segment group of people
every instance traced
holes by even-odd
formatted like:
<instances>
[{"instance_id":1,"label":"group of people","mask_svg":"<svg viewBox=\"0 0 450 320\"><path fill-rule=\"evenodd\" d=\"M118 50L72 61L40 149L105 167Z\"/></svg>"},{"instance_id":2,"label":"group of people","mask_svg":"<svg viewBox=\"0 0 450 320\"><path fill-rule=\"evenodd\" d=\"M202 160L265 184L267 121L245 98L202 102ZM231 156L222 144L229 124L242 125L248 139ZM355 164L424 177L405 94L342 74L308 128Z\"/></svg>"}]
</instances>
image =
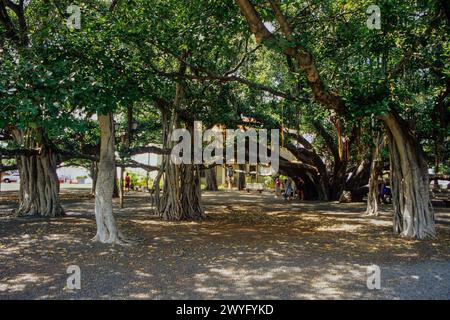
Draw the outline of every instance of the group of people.
<instances>
[{"instance_id":1,"label":"group of people","mask_svg":"<svg viewBox=\"0 0 450 320\"><path fill-rule=\"evenodd\" d=\"M295 178L287 177L283 182L278 175L275 179L275 193L277 197L282 195L284 199L290 201L297 195L300 200L304 200L304 188L305 184L303 179L301 177Z\"/></svg>"}]
</instances>

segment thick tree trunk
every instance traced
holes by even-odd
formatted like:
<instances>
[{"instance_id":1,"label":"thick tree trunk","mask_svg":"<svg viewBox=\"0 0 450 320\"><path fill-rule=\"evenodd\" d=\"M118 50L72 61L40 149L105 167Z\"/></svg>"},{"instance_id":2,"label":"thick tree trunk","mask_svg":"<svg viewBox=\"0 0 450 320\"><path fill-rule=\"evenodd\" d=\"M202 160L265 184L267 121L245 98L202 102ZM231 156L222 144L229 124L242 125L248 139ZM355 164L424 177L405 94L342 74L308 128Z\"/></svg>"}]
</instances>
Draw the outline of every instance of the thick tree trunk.
<instances>
[{"instance_id":1,"label":"thick tree trunk","mask_svg":"<svg viewBox=\"0 0 450 320\"><path fill-rule=\"evenodd\" d=\"M113 193L113 198L118 198L120 197L119 182L116 170L115 170L114 174L114 178Z\"/></svg>"},{"instance_id":2,"label":"thick tree trunk","mask_svg":"<svg viewBox=\"0 0 450 320\"><path fill-rule=\"evenodd\" d=\"M204 215L204 210L201 203L201 188L199 168L193 165L182 165L181 194L182 203L182 207L184 210L184 215L183 219L202 219Z\"/></svg>"},{"instance_id":3,"label":"thick tree trunk","mask_svg":"<svg viewBox=\"0 0 450 320\"><path fill-rule=\"evenodd\" d=\"M43 148L40 155L31 157L21 156L17 158L17 164L19 169L20 179L19 202L19 207L16 213L19 216L28 216L33 215L50 217L63 216L64 212L61 206L59 196L59 182L56 171L56 166L57 162L56 155L49 148Z\"/></svg>"},{"instance_id":4,"label":"thick tree trunk","mask_svg":"<svg viewBox=\"0 0 450 320\"><path fill-rule=\"evenodd\" d=\"M426 163L420 146L409 130L406 123L400 118L391 112L381 117L389 131L391 180L391 187L394 212L394 232L406 237L422 239L436 236L434 216L434 211L429 198L429 180Z\"/></svg>"},{"instance_id":5,"label":"thick tree trunk","mask_svg":"<svg viewBox=\"0 0 450 320\"><path fill-rule=\"evenodd\" d=\"M60 204L59 191L60 185L56 170L57 168L57 155L48 145L44 134L41 129L35 129L26 133L21 130L13 129L13 135L17 143L31 149L40 148L40 155L26 156L20 156L16 158L18 168L20 177L19 202L19 207L16 213L19 216L41 216L50 217L63 216L64 212Z\"/></svg>"},{"instance_id":6,"label":"thick tree trunk","mask_svg":"<svg viewBox=\"0 0 450 320\"><path fill-rule=\"evenodd\" d=\"M98 174L95 195L95 214L97 226L97 233L93 240L105 243L122 243L120 234L119 234L113 214L113 203L112 198L113 196L114 182L116 174L115 163L115 144L113 116L110 114L98 116L101 133L100 160L98 167Z\"/></svg>"},{"instance_id":7,"label":"thick tree trunk","mask_svg":"<svg viewBox=\"0 0 450 320\"><path fill-rule=\"evenodd\" d=\"M120 208L124 208L124 168L125 167L121 166L119 172L120 172L120 176L119 181L120 181L119 186L119 196Z\"/></svg>"},{"instance_id":8,"label":"thick tree trunk","mask_svg":"<svg viewBox=\"0 0 450 320\"><path fill-rule=\"evenodd\" d=\"M329 199L333 201L334 200L340 200L343 193L347 176L347 171L346 173L347 165L347 161L335 160L334 167L333 176L331 180L330 188L330 192Z\"/></svg>"},{"instance_id":9,"label":"thick tree trunk","mask_svg":"<svg viewBox=\"0 0 450 320\"><path fill-rule=\"evenodd\" d=\"M205 215L201 203L201 188L198 168L191 164L174 164L171 160L171 155L164 154L162 158L161 171L164 175L163 194L159 199L159 187L157 193L155 193L157 207L157 211L161 218L165 220L184 220L201 219ZM178 121L178 109L181 105L183 90L182 86L179 82L176 87L176 93L173 109L162 109L163 131L163 143L164 149L172 149L173 145L171 138L173 130L177 129Z\"/></svg>"},{"instance_id":10,"label":"thick tree trunk","mask_svg":"<svg viewBox=\"0 0 450 320\"><path fill-rule=\"evenodd\" d=\"M444 156L446 152L445 143L446 134L448 125L447 115L445 104L445 100L450 94L450 80L447 80L446 89L438 98L435 105L432 115L432 120L438 124L433 127L433 136L435 136L435 175L439 174L440 170L440 166L444 159ZM439 189L439 184L437 178L434 182L434 188Z\"/></svg>"},{"instance_id":11,"label":"thick tree trunk","mask_svg":"<svg viewBox=\"0 0 450 320\"><path fill-rule=\"evenodd\" d=\"M364 159L352 173L345 183L344 189L344 193L347 192L351 202L361 201L364 196L364 191L360 189L367 184L369 180L370 176L370 167L371 163L370 159Z\"/></svg>"},{"instance_id":12,"label":"thick tree trunk","mask_svg":"<svg viewBox=\"0 0 450 320\"><path fill-rule=\"evenodd\" d=\"M94 195L95 195L95 191L96 187L98 172L98 162L94 161L91 162L90 174L92 181L91 194Z\"/></svg>"},{"instance_id":13,"label":"thick tree trunk","mask_svg":"<svg viewBox=\"0 0 450 320\"><path fill-rule=\"evenodd\" d=\"M216 167L212 167L210 168L206 168L205 171L205 177L206 187L205 189L209 191L217 191L218 189L216 173Z\"/></svg>"},{"instance_id":14,"label":"thick tree trunk","mask_svg":"<svg viewBox=\"0 0 450 320\"><path fill-rule=\"evenodd\" d=\"M374 144L372 152L371 161L370 172L369 185L369 189L367 197L367 203L366 214L370 216L378 216L379 212L378 211L379 199L378 192L379 194L378 187L379 172L380 170L379 165L378 158L380 154L382 138L381 134L378 134L378 136L374 138Z\"/></svg>"},{"instance_id":15,"label":"thick tree trunk","mask_svg":"<svg viewBox=\"0 0 450 320\"><path fill-rule=\"evenodd\" d=\"M326 166L320 156L316 152L310 142L306 140L303 136L297 134L295 137L300 144L304 146L304 148L299 147L292 144L286 145L286 148L298 159L304 163L313 167L316 168L316 172L310 171L305 172L309 179L314 182L314 187L317 193L317 200L328 201L330 193L329 186L329 176L327 171Z\"/></svg>"},{"instance_id":16,"label":"thick tree trunk","mask_svg":"<svg viewBox=\"0 0 450 320\"><path fill-rule=\"evenodd\" d=\"M349 157L349 150L351 138L344 140L342 132L342 120L339 116L335 116L330 119L334 124L337 135L337 141L324 127L320 122L316 121L313 122L314 127L319 135L322 137L328 150L333 157L333 172L328 182L329 186L329 200L341 200L345 189L347 176L347 169ZM327 175L324 169L317 166L319 173L323 176ZM314 163L319 164L321 160L315 160ZM346 192L345 195L351 196L351 192Z\"/></svg>"},{"instance_id":17,"label":"thick tree trunk","mask_svg":"<svg viewBox=\"0 0 450 320\"><path fill-rule=\"evenodd\" d=\"M202 219L204 215L204 211L201 202L201 195L199 174L194 165L186 164L177 165L166 162L164 166L164 184L163 195L157 202L159 203L158 212L161 218L165 220L195 220Z\"/></svg>"},{"instance_id":18,"label":"thick tree trunk","mask_svg":"<svg viewBox=\"0 0 450 320\"><path fill-rule=\"evenodd\" d=\"M245 175L245 173L246 169L245 164L239 164L238 167L239 168L237 186L238 190L244 190L246 186Z\"/></svg>"},{"instance_id":19,"label":"thick tree trunk","mask_svg":"<svg viewBox=\"0 0 450 320\"><path fill-rule=\"evenodd\" d=\"M160 207L160 198L161 200L160 191L161 193L160 186L160 182L163 176L164 170L165 169L161 166L155 179L153 183L153 189L151 192L151 204L155 209L156 212L158 212L158 208Z\"/></svg>"},{"instance_id":20,"label":"thick tree trunk","mask_svg":"<svg viewBox=\"0 0 450 320\"><path fill-rule=\"evenodd\" d=\"M329 197L328 181L327 181L321 176L307 170L304 174L303 180L305 181L304 188L304 193L305 199L313 199L323 201L328 201ZM295 175L301 176L301 174L297 174Z\"/></svg>"},{"instance_id":21,"label":"thick tree trunk","mask_svg":"<svg viewBox=\"0 0 450 320\"><path fill-rule=\"evenodd\" d=\"M161 198L159 202L158 212L161 218L165 220L181 220L184 215L181 202L181 188L179 184L180 178L179 166L170 163L170 158L163 160L164 164L164 178L163 193ZM165 158L166 156L162 156Z\"/></svg>"},{"instance_id":22,"label":"thick tree trunk","mask_svg":"<svg viewBox=\"0 0 450 320\"><path fill-rule=\"evenodd\" d=\"M344 141L343 137L342 128L342 119L338 116L332 118L336 129L337 137L337 144L330 138L324 137L324 141L325 140L328 147L334 156L334 167L332 179L330 189L330 200L339 200L344 193L348 194L351 202L351 192L345 189L346 184L347 180L347 169L349 157L349 144L348 140ZM318 131L321 132L323 136L325 130ZM314 126L317 128L317 125ZM329 136L328 134L325 135Z\"/></svg>"},{"instance_id":23,"label":"thick tree trunk","mask_svg":"<svg viewBox=\"0 0 450 320\"><path fill-rule=\"evenodd\" d=\"M325 177L319 176L317 180L319 180L317 182L316 189L318 194L318 198L316 199L323 201L329 201L329 194L328 181L327 181L323 178Z\"/></svg>"},{"instance_id":24,"label":"thick tree trunk","mask_svg":"<svg viewBox=\"0 0 450 320\"><path fill-rule=\"evenodd\" d=\"M156 199L158 213L163 220L194 220L203 218L204 212L201 203L201 188L198 169L194 165L188 164L174 164L171 160L171 155L163 155L162 170L164 176L163 193L159 199L159 187L157 188ZM164 148L172 148L172 143L170 140L170 134L165 133L164 136ZM176 123L176 117L172 117L172 123ZM173 129L176 127L170 125Z\"/></svg>"}]
</instances>

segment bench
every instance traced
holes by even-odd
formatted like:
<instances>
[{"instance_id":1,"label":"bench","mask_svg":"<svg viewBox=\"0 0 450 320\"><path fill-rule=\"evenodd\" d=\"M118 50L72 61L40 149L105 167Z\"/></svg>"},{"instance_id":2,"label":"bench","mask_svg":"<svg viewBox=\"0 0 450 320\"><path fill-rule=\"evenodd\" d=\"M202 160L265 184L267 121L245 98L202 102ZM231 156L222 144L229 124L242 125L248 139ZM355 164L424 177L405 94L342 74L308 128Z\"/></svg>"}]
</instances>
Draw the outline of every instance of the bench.
<instances>
[{"instance_id":1,"label":"bench","mask_svg":"<svg viewBox=\"0 0 450 320\"><path fill-rule=\"evenodd\" d=\"M247 192L254 191L259 191L257 192L262 193L263 190L264 192L264 184L262 183L247 183L245 188Z\"/></svg>"},{"instance_id":2,"label":"bench","mask_svg":"<svg viewBox=\"0 0 450 320\"><path fill-rule=\"evenodd\" d=\"M447 190L443 191L439 191L433 190L435 191L431 191L430 196L433 205L446 207L450 207L450 194Z\"/></svg>"}]
</instances>

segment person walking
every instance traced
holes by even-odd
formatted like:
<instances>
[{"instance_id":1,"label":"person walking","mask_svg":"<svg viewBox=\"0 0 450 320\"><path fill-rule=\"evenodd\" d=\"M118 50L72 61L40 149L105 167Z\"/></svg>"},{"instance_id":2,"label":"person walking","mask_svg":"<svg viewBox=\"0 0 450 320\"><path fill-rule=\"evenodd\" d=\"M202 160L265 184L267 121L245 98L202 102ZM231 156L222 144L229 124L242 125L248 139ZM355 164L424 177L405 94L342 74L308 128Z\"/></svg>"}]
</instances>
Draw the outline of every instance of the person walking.
<instances>
[{"instance_id":1,"label":"person walking","mask_svg":"<svg viewBox=\"0 0 450 320\"><path fill-rule=\"evenodd\" d=\"M285 191L284 195L285 199L290 201L292 198L292 194L293 190L292 183L293 182L291 178L289 176L286 180L285 185Z\"/></svg>"},{"instance_id":2,"label":"person walking","mask_svg":"<svg viewBox=\"0 0 450 320\"><path fill-rule=\"evenodd\" d=\"M131 179L127 171L125 178L125 189L128 191L130 191L131 181Z\"/></svg>"},{"instance_id":3,"label":"person walking","mask_svg":"<svg viewBox=\"0 0 450 320\"><path fill-rule=\"evenodd\" d=\"M281 195L281 181L279 177L276 177L275 180L275 193L276 197L282 196Z\"/></svg>"},{"instance_id":4,"label":"person walking","mask_svg":"<svg viewBox=\"0 0 450 320\"><path fill-rule=\"evenodd\" d=\"M233 173L233 168L230 166L228 166L227 171L227 175L228 189L230 190L232 189Z\"/></svg>"}]
</instances>

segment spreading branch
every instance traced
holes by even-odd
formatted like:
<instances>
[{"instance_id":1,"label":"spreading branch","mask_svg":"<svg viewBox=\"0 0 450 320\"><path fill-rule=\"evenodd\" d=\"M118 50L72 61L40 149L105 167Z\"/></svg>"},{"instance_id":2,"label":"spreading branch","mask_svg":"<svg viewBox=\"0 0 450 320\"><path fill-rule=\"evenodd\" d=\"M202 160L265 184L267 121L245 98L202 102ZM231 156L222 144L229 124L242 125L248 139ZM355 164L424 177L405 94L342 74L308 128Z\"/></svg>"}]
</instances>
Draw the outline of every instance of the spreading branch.
<instances>
[{"instance_id":1,"label":"spreading branch","mask_svg":"<svg viewBox=\"0 0 450 320\"><path fill-rule=\"evenodd\" d=\"M294 40L292 35L292 31L285 17L279 8L278 1L270 1L271 7L280 26L286 40L293 45L286 48L282 48L285 55L289 56L296 60L300 68L305 75L308 84L312 91L317 102L327 108L334 110L339 113L345 113L346 107L340 96L335 92L330 90L326 90L323 82L320 76L312 56L308 51ZM269 44L269 48L277 44L279 48L281 43L280 38L271 33L264 24L261 18L254 7L249 0L236 0L237 3L258 43L262 43Z\"/></svg>"},{"instance_id":2,"label":"spreading branch","mask_svg":"<svg viewBox=\"0 0 450 320\"><path fill-rule=\"evenodd\" d=\"M147 153L150 153L159 155L170 154L171 150L169 149L165 149L155 146L144 146L142 147L138 147L131 149L129 149L125 150L125 153L130 156Z\"/></svg>"},{"instance_id":3,"label":"spreading branch","mask_svg":"<svg viewBox=\"0 0 450 320\"><path fill-rule=\"evenodd\" d=\"M18 4L10 0L0 0L0 21L6 29L6 36L13 41L17 43L21 46L25 46L29 44L28 33L28 28L25 16L25 11L24 0L20 0ZM13 23L11 18L8 13L7 8L13 11L16 16L18 23L18 28L15 27Z\"/></svg>"},{"instance_id":4,"label":"spreading branch","mask_svg":"<svg viewBox=\"0 0 450 320\"><path fill-rule=\"evenodd\" d=\"M264 85L259 83L253 82L247 79L237 76L229 76L216 74L212 72L199 67L191 66L189 68L196 70L198 74L193 74L174 72L167 72L159 70L153 66L151 66L152 70L156 73L161 76L168 77L176 79L183 79L201 81L216 81L220 83L233 82L237 82L247 86L247 87L261 91L264 91L276 96L289 100L294 101L300 100L294 96L289 93L281 91L269 86ZM201 72L205 75L200 75Z\"/></svg>"},{"instance_id":5,"label":"spreading branch","mask_svg":"<svg viewBox=\"0 0 450 320\"><path fill-rule=\"evenodd\" d=\"M33 156L41 154L39 149L28 149L24 148L10 149L0 148L0 154L5 158L12 158L18 156Z\"/></svg>"}]
</instances>

